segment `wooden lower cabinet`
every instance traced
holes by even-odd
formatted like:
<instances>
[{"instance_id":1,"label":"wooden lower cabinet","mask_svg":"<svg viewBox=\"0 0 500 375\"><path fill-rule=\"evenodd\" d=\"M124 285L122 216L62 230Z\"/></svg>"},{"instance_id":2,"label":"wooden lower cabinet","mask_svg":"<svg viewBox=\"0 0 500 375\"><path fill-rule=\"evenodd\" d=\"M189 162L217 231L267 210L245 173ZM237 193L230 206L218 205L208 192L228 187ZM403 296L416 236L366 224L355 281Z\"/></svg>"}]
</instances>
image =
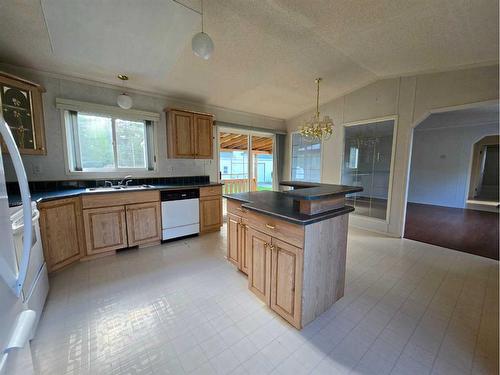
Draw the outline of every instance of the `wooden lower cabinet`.
<instances>
[{"instance_id":1,"label":"wooden lower cabinet","mask_svg":"<svg viewBox=\"0 0 500 375\"><path fill-rule=\"evenodd\" d=\"M40 212L40 226L44 255L47 264L48 272L52 272L80 259L84 254L83 225L81 218L81 213L80 198L66 198L40 203L38 207Z\"/></svg>"},{"instance_id":2,"label":"wooden lower cabinet","mask_svg":"<svg viewBox=\"0 0 500 375\"><path fill-rule=\"evenodd\" d=\"M273 310L297 328L301 329L301 307L302 285L303 253L303 249L274 238L251 227L246 228L246 249L249 255L248 274L248 282L249 288L255 295L266 303Z\"/></svg>"},{"instance_id":3,"label":"wooden lower cabinet","mask_svg":"<svg viewBox=\"0 0 500 375\"><path fill-rule=\"evenodd\" d=\"M246 232L246 247L249 252L248 283L249 289L259 298L267 304L270 305L271 271L271 243L272 237L249 227Z\"/></svg>"},{"instance_id":4,"label":"wooden lower cabinet","mask_svg":"<svg viewBox=\"0 0 500 375\"><path fill-rule=\"evenodd\" d=\"M200 233L220 230L220 228L222 225L222 196L218 195L201 197L200 198L199 202L200 208Z\"/></svg>"},{"instance_id":5,"label":"wooden lower cabinet","mask_svg":"<svg viewBox=\"0 0 500 375\"><path fill-rule=\"evenodd\" d=\"M117 206L115 207L108 207L83 210L83 214L85 229L87 255L93 255L109 251L127 247L128 246L127 235L126 217L125 206Z\"/></svg>"},{"instance_id":6,"label":"wooden lower cabinet","mask_svg":"<svg viewBox=\"0 0 500 375\"><path fill-rule=\"evenodd\" d=\"M238 238L239 263L238 266L239 270L248 275L249 257L247 250L247 246L246 242L248 226L245 219L241 219L241 222L239 227Z\"/></svg>"},{"instance_id":7,"label":"wooden lower cabinet","mask_svg":"<svg viewBox=\"0 0 500 375\"><path fill-rule=\"evenodd\" d=\"M240 261L239 250L240 243L239 239L240 223L240 218L235 215L228 213L227 218L228 235L227 240L228 247L227 252L227 259L237 266L239 266Z\"/></svg>"},{"instance_id":8,"label":"wooden lower cabinet","mask_svg":"<svg viewBox=\"0 0 500 375\"><path fill-rule=\"evenodd\" d=\"M227 245L227 259L237 266L239 270L248 275L248 255L246 249L247 227L246 220L234 214L228 213L227 216L227 228L228 232Z\"/></svg>"},{"instance_id":9,"label":"wooden lower cabinet","mask_svg":"<svg viewBox=\"0 0 500 375\"><path fill-rule=\"evenodd\" d=\"M297 247L272 237L271 258L271 288L270 307L286 320L296 327L300 328L301 322L301 302L302 280L303 256L303 249Z\"/></svg>"},{"instance_id":10,"label":"wooden lower cabinet","mask_svg":"<svg viewBox=\"0 0 500 375\"><path fill-rule=\"evenodd\" d=\"M157 243L161 241L161 207L160 202L149 202L151 203L146 203L127 205L126 208L127 235L128 235L128 245L133 246L153 243Z\"/></svg>"}]
</instances>

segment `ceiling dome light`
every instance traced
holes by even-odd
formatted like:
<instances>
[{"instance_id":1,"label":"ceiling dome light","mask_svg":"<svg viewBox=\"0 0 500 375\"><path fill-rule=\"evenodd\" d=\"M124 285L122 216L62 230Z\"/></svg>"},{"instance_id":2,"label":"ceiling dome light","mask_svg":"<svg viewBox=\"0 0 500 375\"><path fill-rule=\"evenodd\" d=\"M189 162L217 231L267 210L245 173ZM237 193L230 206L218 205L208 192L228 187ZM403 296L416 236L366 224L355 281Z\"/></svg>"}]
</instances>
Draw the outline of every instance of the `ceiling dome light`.
<instances>
[{"instance_id":1,"label":"ceiling dome light","mask_svg":"<svg viewBox=\"0 0 500 375\"><path fill-rule=\"evenodd\" d=\"M133 103L132 99L128 94L124 93L123 93L117 97L117 102L118 106L124 109L129 109L131 108Z\"/></svg>"},{"instance_id":2,"label":"ceiling dome light","mask_svg":"<svg viewBox=\"0 0 500 375\"><path fill-rule=\"evenodd\" d=\"M214 49L214 44L210 36L202 31L198 33L193 37L192 42L192 49L194 54L199 57L205 60L209 59Z\"/></svg>"},{"instance_id":3,"label":"ceiling dome light","mask_svg":"<svg viewBox=\"0 0 500 375\"><path fill-rule=\"evenodd\" d=\"M118 106L124 109L129 109L132 107L133 103L132 99L126 92L123 93L117 97L117 102ZM121 74L120 73L117 77L122 81L124 86L125 86L125 82L129 79L127 75Z\"/></svg>"}]
</instances>

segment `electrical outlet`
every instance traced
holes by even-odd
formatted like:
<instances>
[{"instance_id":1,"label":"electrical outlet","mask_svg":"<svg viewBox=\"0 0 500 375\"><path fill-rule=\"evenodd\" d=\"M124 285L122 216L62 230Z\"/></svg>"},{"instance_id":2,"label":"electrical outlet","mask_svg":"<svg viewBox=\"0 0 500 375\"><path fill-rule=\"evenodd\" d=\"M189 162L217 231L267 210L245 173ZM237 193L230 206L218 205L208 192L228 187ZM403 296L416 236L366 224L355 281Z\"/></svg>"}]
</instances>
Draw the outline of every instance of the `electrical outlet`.
<instances>
[{"instance_id":1,"label":"electrical outlet","mask_svg":"<svg viewBox=\"0 0 500 375\"><path fill-rule=\"evenodd\" d=\"M34 176L40 176L42 173L42 169L41 165L37 164L32 164L32 172Z\"/></svg>"}]
</instances>

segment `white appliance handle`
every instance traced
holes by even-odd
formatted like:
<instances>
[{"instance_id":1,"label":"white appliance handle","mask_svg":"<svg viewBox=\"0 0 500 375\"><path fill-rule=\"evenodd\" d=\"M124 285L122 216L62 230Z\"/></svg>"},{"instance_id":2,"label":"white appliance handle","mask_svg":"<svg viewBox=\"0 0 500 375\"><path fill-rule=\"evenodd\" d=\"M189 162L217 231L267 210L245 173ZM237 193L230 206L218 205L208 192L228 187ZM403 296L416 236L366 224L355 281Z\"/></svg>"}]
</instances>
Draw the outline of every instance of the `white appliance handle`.
<instances>
[{"instance_id":1,"label":"white appliance handle","mask_svg":"<svg viewBox=\"0 0 500 375\"><path fill-rule=\"evenodd\" d=\"M9 152L15 171L18 181L22 200L23 212L24 235L23 238L23 249L21 259L18 260L18 273L16 283L14 290L15 294L19 297L21 293L26 277L28 269L31 250L32 238L32 226L31 224L32 216L31 197L27 178L20 154L9 127L1 115L0 118L0 134L1 134Z\"/></svg>"}]
</instances>

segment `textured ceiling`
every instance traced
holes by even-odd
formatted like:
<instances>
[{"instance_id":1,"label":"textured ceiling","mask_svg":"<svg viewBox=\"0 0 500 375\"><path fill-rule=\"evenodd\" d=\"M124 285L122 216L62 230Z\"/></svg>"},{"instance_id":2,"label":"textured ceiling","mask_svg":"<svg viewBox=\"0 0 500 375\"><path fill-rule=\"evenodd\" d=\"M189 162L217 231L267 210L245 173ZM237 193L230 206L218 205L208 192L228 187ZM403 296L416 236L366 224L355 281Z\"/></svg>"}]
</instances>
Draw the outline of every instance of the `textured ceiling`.
<instances>
[{"instance_id":1,"label":"textured ceiling","mask_svg":"<svg viewBox=\"0 0 500 375\"><path fill-rule=\"evenodd\" d=\"M380 78L429 71L443 70L470 65L498 62L498 0L307 0L205 0L205 31L214 39L215 51L210 61L203 61L191 53L190 39L200 28L200 16L170 0L79 0L1 0L0 5L0 62L13 64L108 83L117 83L116 74L122 72L130 76L129 87L238 110L281 118L290 118L314 106L314 77L323 77L321 102L325 102ZM199 9L199 0L183 0L189 6Z\"/></svg>"}]
</instances>

